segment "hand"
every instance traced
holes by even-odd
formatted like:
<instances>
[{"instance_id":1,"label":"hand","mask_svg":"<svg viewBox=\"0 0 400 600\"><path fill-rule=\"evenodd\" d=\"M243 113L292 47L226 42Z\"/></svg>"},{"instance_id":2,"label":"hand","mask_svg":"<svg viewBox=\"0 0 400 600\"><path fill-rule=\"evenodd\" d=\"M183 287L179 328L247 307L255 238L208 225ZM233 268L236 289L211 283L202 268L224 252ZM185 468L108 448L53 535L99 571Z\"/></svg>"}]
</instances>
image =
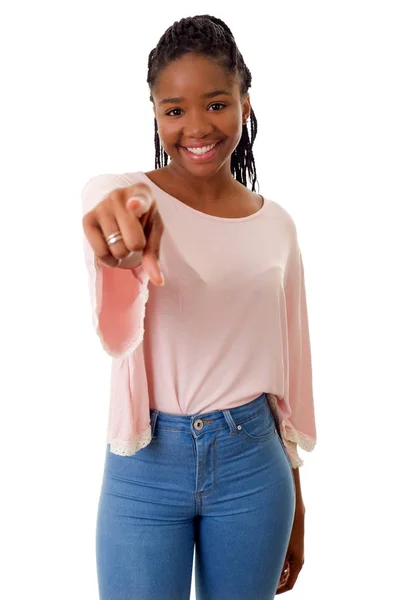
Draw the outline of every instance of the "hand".
<instances>
[{"instance_id":1,"label":"hand","mask_svg":"<svg viewBox=\"0 0 400 600\"><path fill-rule=\"evenodd\" d=\"M144 183L138 183L131 186L116 189L112 191L90 211L84 215L82 222L85 234L98 260L108 267L115 267L118 263L118 259L124 259L119 268L134 268L143 264L143 268L148 274L153 284L162 286L162 277L158 262L159 258L160 245L164 227L150 186ZM109 246L105 242L106 237L119 230L123 239Z\"/></svg>"},{"instance_id":2,"label":"hand","mask_svg":"<svg viewBox=\"0 0 400 600\"><path fill-rule=\"evenodd\" d=\"M290 590L293 588L299 573L304 563L304 525L305 511L303 507L298 510L296 510L291 535L282 572L276 593L276 594L280 594Z\"/></svg>"}]
</instances>

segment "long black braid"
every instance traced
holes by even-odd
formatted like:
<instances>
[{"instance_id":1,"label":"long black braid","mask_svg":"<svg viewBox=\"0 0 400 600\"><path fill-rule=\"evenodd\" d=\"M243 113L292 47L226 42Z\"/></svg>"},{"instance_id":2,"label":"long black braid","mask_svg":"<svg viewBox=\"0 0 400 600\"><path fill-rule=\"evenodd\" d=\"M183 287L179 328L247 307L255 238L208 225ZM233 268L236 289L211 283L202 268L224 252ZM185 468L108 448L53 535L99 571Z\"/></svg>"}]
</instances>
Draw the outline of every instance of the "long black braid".
<instances>
[{"instance_id":1,"label":"long black braid","mask_svg":"<svg viewBox=\"0 0 400 600\"><path fill-rule=\"evenodd\" d=\"M161 70L176 59L190 52L206 56L218 61L229 74L239 74L241 83L240 89L241 95L246 94L251 85L252 77L237 46L232 33L228 26L221 20L209 15L200 15L193 17L188 17L176 22L164 32L157 45L149 54L147 82L151 91ZM235 179L247 187L247 172L254 192L257 179L256 168L253 153L253 146L257 131L257 121L252 108L250 116L251 134L251 139L248 133L247 125L243 124L242 135L238 145L231 156L231 173ZM168 164L168 155L162 147L158 133L157 120L154 119L155 133L154 137L155 147L155 168L162 168ZM153 102L152 93L149 98Z\"/></svg>"}]
</instances>

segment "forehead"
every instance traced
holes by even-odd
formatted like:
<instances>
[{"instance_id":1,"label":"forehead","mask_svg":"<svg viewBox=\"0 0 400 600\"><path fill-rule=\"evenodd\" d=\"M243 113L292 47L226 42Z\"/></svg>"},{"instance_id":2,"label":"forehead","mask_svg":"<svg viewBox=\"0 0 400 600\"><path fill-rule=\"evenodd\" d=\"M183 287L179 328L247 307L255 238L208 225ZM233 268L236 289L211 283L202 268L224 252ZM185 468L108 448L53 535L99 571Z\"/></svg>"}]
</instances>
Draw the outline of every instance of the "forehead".
<instances>
[{"instance_id":1,"label":"forehead","mask_svg":"<svg viewBox=\"0 0 400 600\"><path fill-rule=\"evenodd\" d=\"M159 74L153 90L154 95L158 98L161 96L181 96L186 97L193 96L200 96L206 92L221 88L229 90L234 94L239 87L237 79L234 75L227 73L223 68L214 61L204 56L199 56L191 53L179 58L166 66Z\"/></svg>"}]
</instances>

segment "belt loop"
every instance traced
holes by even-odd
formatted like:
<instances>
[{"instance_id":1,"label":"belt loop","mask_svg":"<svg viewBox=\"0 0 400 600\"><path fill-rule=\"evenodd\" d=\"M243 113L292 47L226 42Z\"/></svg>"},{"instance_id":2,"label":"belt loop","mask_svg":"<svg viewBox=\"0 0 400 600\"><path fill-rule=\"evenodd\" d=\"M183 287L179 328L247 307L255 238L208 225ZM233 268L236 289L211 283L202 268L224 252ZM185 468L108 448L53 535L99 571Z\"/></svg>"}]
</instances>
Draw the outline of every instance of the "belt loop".
<instances>
[{"instance_id":1,"label":"belt loop","mask_svg":"<svg viewBox=\"0 0 400 600\"><path fill-rule=\"evenodd\" d=\"M277 430L278 430L279 433L281 428L280 425L280 421L278 408L277 403L276 395L275 395L271 393L266 393L268 404L270 411L271 412L274 419Z\"/></svg>"},{"instance_id":2,"label":"belt loop","mask_svg":"<svg viewBox=\"0 0 400 600\"><path fill-rule=\"evenodd\" d=\"M151 428L151 438L153 437L154 433L155 427L159 413L160 412L156 409L155 408L151 414L150 420Z\"/></svg>"},{"instance_id":3,"label":"belt loop","mask_svg":"<svg viewBox=\"0 0 400 600\"><path fill-rule=\"evenodd\" d=\"M239 432L237 432L237 427L236 425L229 409L225 409L227 410L222 410L222 411L230 429L231 435L235 435Z\"/></svg>"}]
</instances>

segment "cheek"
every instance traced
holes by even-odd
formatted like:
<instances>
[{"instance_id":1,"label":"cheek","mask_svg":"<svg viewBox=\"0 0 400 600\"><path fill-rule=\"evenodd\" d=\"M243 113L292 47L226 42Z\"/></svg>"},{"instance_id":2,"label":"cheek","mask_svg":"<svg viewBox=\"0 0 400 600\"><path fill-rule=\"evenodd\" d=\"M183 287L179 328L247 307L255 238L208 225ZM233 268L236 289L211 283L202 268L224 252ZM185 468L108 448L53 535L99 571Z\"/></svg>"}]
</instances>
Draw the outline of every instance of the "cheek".
<instances>
[{"instance_id":1,"label":"cheek","mask_svg":"<svg viewBox=\"0 0 400 600\"><path fill-rule=\"evenodd\" d=\"M237 121L234 123L231 122L231 124L228 134L231 141L235 148L238 145L242 136L243 128L241 121Z\"/></svg>"},{"instance_id":2,"label":"cheek","mask_svg":"<svg viewBox=\"0 0 400 600\"><path fill-rule=\"evenodd\" d=\"M176 140L178 136L178 130L172 124L166 125L159 121L158 126L158 133L161 142L164 146L168 145L172 145L176 144Z\"/></svg>"},{"instance_id":3,"label":"cheek","mask_svg":"<svg viewBox=\"0 0 400 600\"><path fill-rule=\"evenodd\" d=\"M224 117L223 122L221 121L221 125L220 129L229 137L234 141L238 143L241 137L242 133L242 122L241 117L239 113L235 114L230 113L230 114L227 113Z\"/></svg>"}]
</instances>

